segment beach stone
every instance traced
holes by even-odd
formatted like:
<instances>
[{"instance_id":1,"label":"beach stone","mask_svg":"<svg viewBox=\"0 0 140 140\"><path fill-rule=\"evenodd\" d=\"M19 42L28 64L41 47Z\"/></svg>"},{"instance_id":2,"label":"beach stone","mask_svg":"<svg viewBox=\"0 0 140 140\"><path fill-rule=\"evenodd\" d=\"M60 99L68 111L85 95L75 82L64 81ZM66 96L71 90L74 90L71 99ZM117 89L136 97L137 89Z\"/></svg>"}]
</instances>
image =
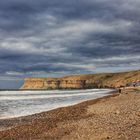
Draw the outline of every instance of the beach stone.
<instances>
[{"instance_id":1,"label":"beach stone","mask_svg":"<svg viewBox=\"0 0 140 140\"><path fill-rule=\"evenodd\" d=\"M120 114L120 112L121 111L117 110L116 109L115 114Z\"/></svg>"},{"instance_id":2,"label":"beach stone","mask_svg":"<svg viewBox=\"0 0 140 140\"><path fill-rule=\"evenodd\" d=\"M108 135L106 139L108 139L109 140L110 138Z\"/></svg>"}]
</instances>

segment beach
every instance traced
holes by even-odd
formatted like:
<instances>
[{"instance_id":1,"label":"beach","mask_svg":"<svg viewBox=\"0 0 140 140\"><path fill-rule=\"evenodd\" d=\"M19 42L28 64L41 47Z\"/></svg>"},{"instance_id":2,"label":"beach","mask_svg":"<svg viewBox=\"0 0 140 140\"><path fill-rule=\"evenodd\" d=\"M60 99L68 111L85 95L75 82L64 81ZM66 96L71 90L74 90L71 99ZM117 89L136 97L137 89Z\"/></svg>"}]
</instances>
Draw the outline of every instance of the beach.
<instances>
[{"instance_id":1,"label":"beach","mask_svg":"<svg viewBox=\"0 0 140 140\"><path fill-rule=\"evenodd\" d=\"M140 140L140 94L139 90L131 90L133 91L128 90L120 94L119 93L115 93L111 95L93 100L83 102L72 106L59 108L54 110L24 117L15 118L11 119L0 120L0 124L4 123L3 124L4 129L0 131L0 140L8 140L12 139L17 140L46 140L62 139L65 140L74 139L85 140L89 139L94 140L102 140L109 139L114 140L118 139L123 140Z\"/></svg>"}]
</instances>

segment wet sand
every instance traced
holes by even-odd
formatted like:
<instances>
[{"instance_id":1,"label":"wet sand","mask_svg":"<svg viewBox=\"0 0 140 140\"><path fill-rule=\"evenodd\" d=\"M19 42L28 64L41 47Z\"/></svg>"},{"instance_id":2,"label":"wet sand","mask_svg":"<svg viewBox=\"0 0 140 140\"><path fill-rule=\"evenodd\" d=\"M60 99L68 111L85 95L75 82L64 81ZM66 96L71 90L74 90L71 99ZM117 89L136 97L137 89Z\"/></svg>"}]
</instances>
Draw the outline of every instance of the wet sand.
<instances>
[{"instance_id":1,"label":"wet sand","mask_svg":"<svg viewBox=\"0 0 140 140\"><path fill-rule=\"evenodd\" d=\"M127 94L124 90L123 94L116 93L102 98L84 102L77 105L57 109L47 112L45 112L29 116L12 119L4 120L0 120L0 129L1 127L0 136L0 140L53 140L57 139L70 140L72 139L77 140L77 139L82 140L103 140L107 139L116 140L140 140L140 92L133 91L131 92L127 91Z\"/></svg>"}]
</instances>

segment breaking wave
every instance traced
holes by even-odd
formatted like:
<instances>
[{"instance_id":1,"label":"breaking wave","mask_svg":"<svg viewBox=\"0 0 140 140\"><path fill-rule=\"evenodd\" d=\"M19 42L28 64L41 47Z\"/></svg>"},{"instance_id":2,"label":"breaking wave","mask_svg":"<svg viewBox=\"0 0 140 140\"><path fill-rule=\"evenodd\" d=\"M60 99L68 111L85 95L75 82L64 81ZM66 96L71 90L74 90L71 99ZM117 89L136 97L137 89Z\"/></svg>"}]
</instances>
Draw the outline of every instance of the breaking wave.
<instances>
[{"instance_id":1,"label":"breaking wave","mask_svg":"<svg viewBox=\"0 0 140 140\"><path fill-rule=\"evenodd\" d=\"M60 90L40 91L0 91L0 119L7 118L11 118L15 117L24 116L51 110L56 108L63 107L76 104L81 102L84 101L97 98L102 97L109 94L113 90L109 89L90 89L86 90Z\"/></svg>"}]
</instances>

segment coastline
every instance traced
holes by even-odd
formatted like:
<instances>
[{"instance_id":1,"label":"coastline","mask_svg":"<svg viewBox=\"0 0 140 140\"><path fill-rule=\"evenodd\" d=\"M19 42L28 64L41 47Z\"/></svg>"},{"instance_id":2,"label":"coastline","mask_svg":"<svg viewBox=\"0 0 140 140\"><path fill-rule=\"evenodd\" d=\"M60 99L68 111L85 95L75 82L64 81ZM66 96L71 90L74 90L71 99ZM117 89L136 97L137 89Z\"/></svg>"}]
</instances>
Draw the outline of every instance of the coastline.
<instances>
[{"instance_id":1,"label":"coastline","mask_svg":"<svg viewBox=\"0 0 140 140\"><path fill-rule=\"evenodd\" d=\"M38 117L42 114L45 113L45 114L51 112L55 112L55 111L60 109L63 108L67 108L75 106L78 106L82 104L86 104L88 102L93 102L95 103L102 99L104 99L116 96L118 95L117 90L114 89L114 92L113 90L108 92L109 93L105 93L107 94L101 97L97 97L94 99L88 99L83 101L77 102L79 103L74 103L74 104L61 107L59 107L45 111L39 112L40 113L35 113L30 115L20 116L15 117L11 117L5 118L7 117L1 118L0 119L0 131L3 129L1 129L3 126L2 120L4 122L8 122L9 124L10 120L12 122L19 121L17 120L22 121L22 119L30 118L31 116L31 118ZM7 125L4 130L11 129L9 128L14 127L14 124L10 124L13 126L10 127Z\"/></svg>"},{"instance_id":2,"label":"coastline","mask_svg":"<svg viewBox=\"0 0 140 140\"><path fill-rule=\"evenodd\" d=\"M12 92L14 91L8 92L1 92L0 95L1 96L0 100L1 102L2 100L1 105L6 103L6 105L1 107L0 121L2 119L9 119L14 118L23 117L39 113L44 112L50 111L61 107L66 107L78 104L82 102L99 98L112 94L113 92L117 90L107 89L88 89L84 90L73 90L75 91L69 90L64 90L44 91L38 91L32 92L34 91L18 92ZM21 105L23 108L22 110L20 107ZM8 108L7 112L5 109ZM10 104L9 108L8 105L8 104ZM7 101L9 100L10 102ZM16 108L14 107L17 106ZM11 102L12 100L12 104Z\"/></svg>"},{"instance_id":3,"label":"coastline","mask_svg":"<svg viewBox=\"0 0 140 140\"><path fill-rule=\"evenodd\" d=\"M125 138L126 140L127 135L130 135L130 132L128 132L128 129L122 131L126 125L126 129L132 123L132 127L137 127L137 130L139 130L140 118L139 114L133 116L135 123L132 120L127 112L133 114L132 110L128 110L134 105L135 107L139 107L140 95L134 92L132 93L125 93L121 94L117 93L100 98L83 102L72 106L64 107L45 112L40 113L33 115L11 119L0 120L0 124L6 125L4 126L11 129L0 131L0 139L31 139L29 140L38 139L82 139L86 139L85 137L90 138L99 139L106 139L110 137L115 134L114 139L120 137ZM134 132L137 134L133 134L133 138L138 136L139 133ZM123 123L122 117L124 117L125 125ZM111 127L111 130L106 130ZM83 132L85 131L92 131L90 132ZM112 118L114 120L108 120ZM107 121L107 124L103 124ZM127 105L124 103L129 103ZM116 125L118 121L118 126ZM131 133L133 133L132 128ZM106 129L103 129L104 126ZM128 115L127 117L124 115ZM132 101L137 100L134 102ZM112 130L114 133L113 135ZM117 129L117 131L114 130ZM128 121L127 119L128 116Z\"/></svg>"},{"instance_id":4,"label":"coastline","mask_svg":"<svg viewBox=\"0 0 140 140\"><path fill-rule=\"evenodd\" d=\"M78 103L71 105L66 106L64 107L60 107L46 111L45 111L38 113L33 114L25 116L14 117L8 118L1 118L0 121L0 131L7 130L12 128L19 123L20 126L23 122L24 125L24 122L26 122L26 120L37 118L37 119L44 114L49 114L56 111L57 113L57 111L69 108L71 108L79 106L85 106L92 102L92 104L96 104L98 101L112 97L114 97L118 95L119 94L118 92L114 90L115 91L108 92L110 93L102 97L97 98L84 101L82 101Z\"/></svg>"}]
</instances>

